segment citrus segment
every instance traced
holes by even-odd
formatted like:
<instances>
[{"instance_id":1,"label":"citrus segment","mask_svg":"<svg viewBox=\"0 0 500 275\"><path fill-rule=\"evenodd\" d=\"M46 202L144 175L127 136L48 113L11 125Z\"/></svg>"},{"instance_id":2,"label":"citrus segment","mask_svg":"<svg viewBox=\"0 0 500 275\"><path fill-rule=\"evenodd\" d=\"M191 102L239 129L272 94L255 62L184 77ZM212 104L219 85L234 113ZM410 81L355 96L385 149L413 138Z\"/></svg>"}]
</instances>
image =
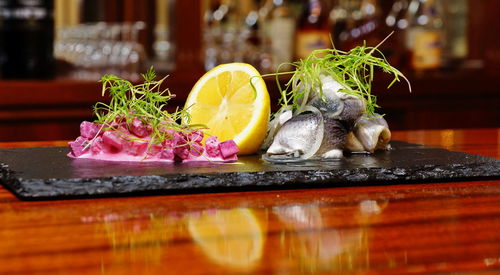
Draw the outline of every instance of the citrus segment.
<instances>
[{"instance_id":1,"label":"citrus segment","mask_svg":"<svg viewBox=\"0 0 500 275\"><path fill-rule=\"evenodd\" d=\"M189 95L186 102L186 108L190 114L192 124L204 124L208 128L205 133L216 136L221 140L233 139L239 147L239 154L248 154L255 153L258 149L265 137L270 113L270 100L265 83L256 69L252 65L241 63L231 63L218 66L208 72L198 80ZM250 81L254 84L255 89L251 86Z\"/></svg>"},{"instance_id":2,"label":"citrus segment","mask_svg":"<svg viewBox=\"0 0 500 275\"><path fill-rule=\"evenodd\" d=\"M206 82L205 87L207 90L216 91L215 93L199 93L196 99L197 101L198 102L210 105L212 105L216 106L220 104L224 96L220 94L221 90L218 88L219 86L217 79L211 79Z\"/></svg>"}]
</instances>

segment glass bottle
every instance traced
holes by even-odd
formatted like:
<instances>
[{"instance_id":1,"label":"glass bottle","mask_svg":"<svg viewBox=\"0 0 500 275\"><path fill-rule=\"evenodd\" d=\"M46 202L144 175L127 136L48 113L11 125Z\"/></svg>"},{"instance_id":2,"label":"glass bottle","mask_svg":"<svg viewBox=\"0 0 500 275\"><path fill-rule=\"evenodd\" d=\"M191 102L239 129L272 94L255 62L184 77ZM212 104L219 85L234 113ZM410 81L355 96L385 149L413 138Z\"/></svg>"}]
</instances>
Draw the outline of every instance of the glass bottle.
<instances>
[{"instance_id":1,"label":"glass bottle","mask_svg":"<svg viewBox=\"0 0 500 275\"><path fill-rule=\"evenodd\" d=\"M295 31L295 20L288 2L285 0L268 0L263 8L266 12L265 17L265 39L266 43L269 43L271 55L273 59L274 67L278 66L283 63L293 62L293 53L294 49L293 46ZM290 66L283 65L280 69L290 69Z\"/></svg>"},{"instance_id":2,"label":"glass bottle","mask_svg":"<svg viewBox=\"0 0 500 275\"><path fill-rule=\"evenodd\" d=\"M0 0L0 77L11 79L41 79L54 77L55 71L55 62L53 50L54 38L53 0L26 1L12 0Z\"/></svg>"},{"instance_id":3,"label":"glass bottle","mask_svg":"<svg viewBox=\"0 0 500 275\"><path fill-rule=\"evenodd\" d=\"M379 27L379 9L376 0L358 0L356 1L343 1L348 15L347 19L346 30L341 34L340 39L342 42L342 49L347 51L357 46L365 44L372 46L377 45L383 37L381 38L377 36L377 31Z\"/></svg>"},{"instance_id":4,"label":"glass bottle","mask_svg":"<svg viewBox=\"0 0 500 275\"><path fill-rule=\"evenodd\" d=\"M442 64L443 32L443 21L441 15L441 11L440 0L414 0L409 4L407 13L408 17L409 26L406 32L406 46L409 52L409 61L411 68L417 71L431 70L440 68Z\"/></svg>"},{"instance_id":5,"label":"glass bottle","mask_svg":"<svg viewBox=\"0 0 500 275\"><path fill-rule=\"evenodd\" d=\"M227 21L228 6L224 4L221 0L209 0L207 4L206 10L203 18L204 20L203 43L204 59L204 64L205 70L209 70L221 63L221 58L222 52L221 48L223 43L223 39L225 32L225 24Z\"/></svg>"},{"instance_id":6,"label":"glass bottle","mask_svg":"<svg viewBox=\"0 0 500 275\"><path fill-rule=\"evenodd\" d=\"M153 44L153 48L156 58L160 64L155 64L155 67L159 67L166 71L172 71L175 65L174 58L175 45L173 39L174 36L172 32L174 30L173 25L174 21L175 1L171 0L155 0L156 18L154 29L154 34L155 40Z\"/></svg>"},{"instance_id":7,"label":"glass bottle","mask_svg":"<svg viewBox=\"0 0 500 275\"><path fill-rule=\"evenodd\" d=\"M305 59L313 51L319 49L330 48L331 46L329 23L329 13L325 4L325 3L319 0L309 0L299 20L299 23L296 34L295 53L297 59Z\"/></svg>"},{"instance_id":8,"label":"glass bottle","mask_svg":"<svg viewBox=\"0 0 500 275\"><path fill-rule=\"evenodd\" d=\"M265 68L268 68L269 72L272 64L272 57L268 50L263 46L264 36L262 26L265 25L263 20L260 15L259 10L260 2L257 0L252 0L249 4L248 11L245 12L246 15L244 19L244 32L247 32L244 36L244 62L251 64L264 74Z\"/></svg>"},{"instance_id":9,"label":"glass bottle","mask_svg":"<svg viewBox=\"0 0 500 275\"><path fill-rule=\"evenodd\" d=\"M330 20L331 30L334 46L338 49L343 49L343 42L346 35L347 29L348 12L345 5L345 1L339 0L334 2L332 10L330 12Z\"/></svg>"},{"instance_id":10,"label":"glass bottle","mask_svg":"<svg viewBox=\"0 0 500 275\"><path fill-rule=\"evenodd\" d=\"M362 15L361 35L365 37L369 36L374 33L377 28L379 24L379 10L378 5L376 0L363 0L360 7Z\"/></svg>"},{"instance_id":11,"label":"glass bottle","mask_svg":"<svg viewBox=\"0 0 500 275\"><path fill-rule=\"evenodd\" d=\"M445 26L446 42L444 46L446 50L444 52L448 55L444 58L458 60L467 58L468 49L467 40L467 26L468 0L444 0L444 6L446 9L444 13L445 19Z\"/></svg>"}]
</instances>

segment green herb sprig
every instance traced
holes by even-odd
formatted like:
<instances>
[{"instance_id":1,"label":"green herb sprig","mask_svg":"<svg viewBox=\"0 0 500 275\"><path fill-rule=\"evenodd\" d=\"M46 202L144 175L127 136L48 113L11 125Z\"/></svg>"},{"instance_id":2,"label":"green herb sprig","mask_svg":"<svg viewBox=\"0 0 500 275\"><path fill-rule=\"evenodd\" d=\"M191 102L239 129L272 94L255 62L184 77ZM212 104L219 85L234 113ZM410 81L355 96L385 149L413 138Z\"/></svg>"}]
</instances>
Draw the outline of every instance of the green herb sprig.
<instances>
[{"instance_id":1,"label":"green herb sprig","mask_svg":"<svg viewBox=\"0 0 500 275\"><path fill-rule=\"evenodd\" d=\"M188 131L194 128L204 126L198 125L188 125L190 121L190 117L187 111L176 109L176 112L172 113L167 112L166 108L169 100L175 97L168 89L163 89L160 87L167 77L165 77L159 80L155 80L156 74L152 66L146 73L141 75L144 80L142 84L134 85L129 81L110 74L103 75L100 81L102 84L102 96L108 93L110 97L109 105L100 101L94 105L94 113L97 118L96 122L101 123L104 130L113 128L112 122L126 122L126 125L130 125L134 118L138 118L145 124L151 126L150 144L159 144L164 141L172 138L170 133L164 130L171 129L178 131ZM184 124L178 121L188 122L188 124Z\"/></svg>"},{"instance_id":2,"label":"green herb sprig","mask_svg":"<svg viewBox=\"0 0 500 275\"><path fill-rule=\"evenodd\" d=\"M387 88L389 88L402 77L408 84L411 93L411 86L407 78L397 69L391 66L383 54L378 48L390 35L375 47L369 47L365 44L356 47L347 52L338 50L333 47L332 49L321 49L313 51L306 59L291 63L284 63L278 66L277 73L263 75L263 77L270 76L275 76L277 85L281 95L280 101L282 108L294 110L299 109L305 105L312 91L319 90L322 97L324 97L320 77L322 75L329 75L343 86L342 92L354 95L362 99L366 104L366 112L369 117L374 115L376 108L379 108L376 102L376 96L372 94L371 90L375 69L378 68L387 73L392 74L394 78ZM283 88L279 80L280 75L291 75L290 79ZM282 72L279 70L286 65L290 65L294 67L294 71Z\"/></svg>"}]
</instances>

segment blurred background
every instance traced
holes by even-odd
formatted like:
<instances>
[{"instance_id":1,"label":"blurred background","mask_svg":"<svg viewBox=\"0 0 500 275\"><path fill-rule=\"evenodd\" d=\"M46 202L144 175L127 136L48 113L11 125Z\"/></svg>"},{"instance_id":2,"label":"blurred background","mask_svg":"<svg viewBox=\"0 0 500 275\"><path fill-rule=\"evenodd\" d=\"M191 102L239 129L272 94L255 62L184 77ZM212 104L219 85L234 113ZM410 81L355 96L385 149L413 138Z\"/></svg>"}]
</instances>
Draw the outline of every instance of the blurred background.
<instances>
[{"instance_id":1,"label":"blurred background","mask_svg":"<svg viewBox=\"0 0 500 275\"><path fill-rule=\"evenodd\" d=\"M391 64L401 70L411 80L413 93L402 82L387 90L390 79L382 73L376 76L374 91L392 129L500 127L500 86L496 83L500 76L500 37L497 29L500 25L500 0L221 0L183 1L179 0L0 0L0 141L72 139L78 135L81 120L92 120L92 105L102 100L99 80L102 74L110 73L138 82L141 74L153 65L159 76L170 75L165 85L178 96L168 106L181 106L193 85L202 74L222 62L250 62L262 73L274 73L279 64L304 58L314 49L332 47L345 51L364 43L373 47L393 32L380 49ZM267 80L273 103L277 103L278 94L274 78Z\"/></svg>"}]
</instances>

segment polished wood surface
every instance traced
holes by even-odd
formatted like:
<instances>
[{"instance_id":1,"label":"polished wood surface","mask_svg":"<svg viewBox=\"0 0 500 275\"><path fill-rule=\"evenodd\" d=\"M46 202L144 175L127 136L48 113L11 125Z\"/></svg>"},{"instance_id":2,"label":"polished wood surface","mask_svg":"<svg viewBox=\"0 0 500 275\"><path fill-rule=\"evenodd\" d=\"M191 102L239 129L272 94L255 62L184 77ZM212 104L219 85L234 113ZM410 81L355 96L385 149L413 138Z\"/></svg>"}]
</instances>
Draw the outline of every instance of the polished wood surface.
<instances>
[{"instance_id":1,"label":"polished wood surface","mask_svg":"<svg viewBox=\"0 0 500 275\"><path fill-rule=\"evenodd\" d=\"M8 191L0 187L0 274L73 274L77 273L130 274L324 274L348 273L387 274L499 274L500 267L500 180L415 184L402 183L390 186L380 186L194 194L30 202L20 201ZM394 133L394 139L430 145L454 150L500 158L500 129L404 131ZM64 141L43 143L36 142L0 143L3 148L65 145Z\"/></svg>"}]
</instances>

